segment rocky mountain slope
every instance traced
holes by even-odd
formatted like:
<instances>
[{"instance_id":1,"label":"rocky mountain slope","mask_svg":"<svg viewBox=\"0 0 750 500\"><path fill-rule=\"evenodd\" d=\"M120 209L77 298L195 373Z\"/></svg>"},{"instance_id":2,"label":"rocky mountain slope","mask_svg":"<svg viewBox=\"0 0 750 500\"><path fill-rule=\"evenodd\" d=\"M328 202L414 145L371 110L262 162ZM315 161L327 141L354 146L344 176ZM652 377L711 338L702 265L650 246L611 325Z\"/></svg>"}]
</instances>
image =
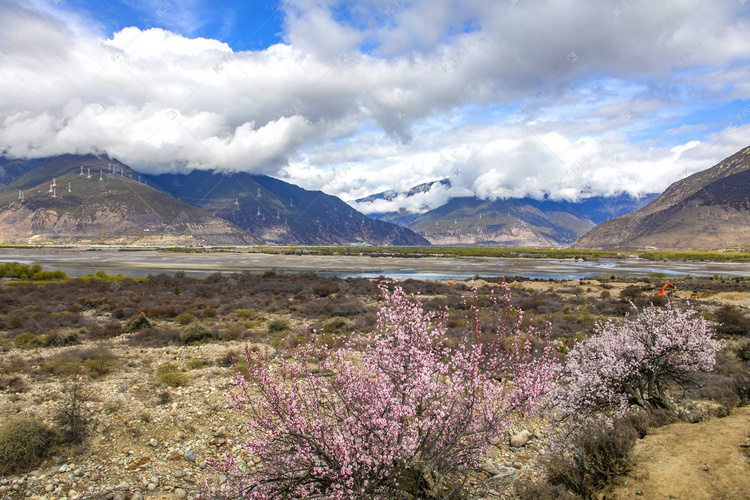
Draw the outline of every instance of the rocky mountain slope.
<instances>
[{"instance_id":1,"label":"rocky mountain slope","mask_svg":"<svg viewBox=\"0 0 750 500\"><path fill-rule=\"evenodd\" d=\"M732 247L745 247L750 245L750 147L747 147L711 168L695 174L674 183L656 200L644 208L601 224L575 242L574 247L581 248L624 249L678 249L703 251Z\"/></svg>"},{"instance_id":2,"label":"rocky mountain slope","mask_svg":"<svg viewBox=\"0 0 750 500\"><path fill-rule=\"evenodd\" d=\"M177 198L232 223L269 243L292 244L340 244L363 243L382 245L429 245L429 241L410 230L389 222L373 220L352 208L338 198L319 191L310 191L274 178L243 173L224 174L205 171L194 171L187 175L169 174L148 177L151 182Z\"/></svg>"},{"instance_id":3,"label":"rocky mountain slope","mask_svg":"<svg viewBox=\"0 0 750 500\"><path fill-rule=\"evenodd\" d=\"M148 244L185 245L247 244L349 244L428 245L428 241L410 230L388 222L373 220L354 210L338 198L316 191L309 191L271 177L237 173L226 175L197 170L187 175L167 174L156 176L140 174L121 162L104 155L62 155L62 156L29 160L0 157L0 242L13 243L35 242Z\"/></svg>"},{"instance_id":4,"label":"rocky mountain slope","mask_svg":"<svg viewBox=\"0 0 750 500\"><path fill-rule=\"evenodd\" d=\"M372 217L402 225L415 231L426 238L433 244L479 244L513 246L557 246L570 244L597 224L642 207L655 199L657 194L635 197L625 194L607 197L590 197L574 202L522 198L490 201L472 197L451 198L446 204L422 213L412 213L405 210L367 213ZM392 201L398 197L409 198L432 189L444 189L450 186L450 181L444 180L421 184L404 193L390 191L379 193L357 200L360 205L377 207L380 200Z\"/></svg>"},{"instance_id":5,"label":"rocky mountain slope","mask_svg":"<svg viewBox=\"0 0 750 500\"><path fill-rule=\"evenodd\" d=\"M200 244L235 244L254 243L260 240L230 223L171 197L146 184L139 174L120 162L104 156L88 155L65 155L26 163L18 160L7 162L3 168L8 183L0 192L0 239L4 242L34 242L131 243L138 241L159 244L195 245Z\"/></svg>"}]
</instances>

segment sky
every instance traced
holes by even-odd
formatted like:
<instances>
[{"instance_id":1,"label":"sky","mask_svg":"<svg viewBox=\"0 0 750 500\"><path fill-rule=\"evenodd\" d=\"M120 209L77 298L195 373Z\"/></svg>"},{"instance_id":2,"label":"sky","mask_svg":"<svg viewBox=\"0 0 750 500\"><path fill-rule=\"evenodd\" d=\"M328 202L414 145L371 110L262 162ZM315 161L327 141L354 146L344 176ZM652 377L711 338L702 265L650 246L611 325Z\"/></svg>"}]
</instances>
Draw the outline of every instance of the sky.
<instances>
[{"instance_id":1,"label":"sky","mask_svg":"<svg viewBox=\"0 0 750 500\"><path fill-rule=\"evenodd\" d=\"M363 0L355 3L326 0L237 1L175 0L0 0L0 151L12 157L41 157L67 153L106 152L142 172L186 172L197 168L265 174L341 197L363 211L428 210L461 195L488 199L526 197L574 200L589 196L661 192L674 181L711 166L750 144L750 0L673 0L662 2L631 0ZM415 197L360 205L352 200L385 190L404 191L417 184L447 178L452 182Z\"/></svg>"}]
</instances>

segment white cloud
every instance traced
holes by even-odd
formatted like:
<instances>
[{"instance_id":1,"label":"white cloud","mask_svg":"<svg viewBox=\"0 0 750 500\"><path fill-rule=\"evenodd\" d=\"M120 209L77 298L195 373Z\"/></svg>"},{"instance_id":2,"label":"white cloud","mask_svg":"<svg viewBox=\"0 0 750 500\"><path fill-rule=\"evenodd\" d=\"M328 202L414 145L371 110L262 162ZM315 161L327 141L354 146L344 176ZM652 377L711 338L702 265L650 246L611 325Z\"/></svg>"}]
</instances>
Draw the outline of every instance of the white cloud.
<instances>
[{"instance_id":1,"label":"white cloud","mask_svg":"<svg viewBox=\"0 0 750 500\"><path fill-rule=\"evenodd\" d=\"M446 197L473 194L488 198L519 196L574 198L580 195L659 191L685 173L707 168L745 145L750 114L744 103L750 96L747 44L749 6L692 0L654 5L638 1L614 3L571 0L560 5L530 0L513 3L476 0L465 2L357 2L342 19L333 14L334 1L298 0L286 4L285 43L254 51L234 51L223 41L187 37L162 29L126 28L110 36L68 11L39 5L27 8L14 3L0 4L0 127L1 147L12 156L37 156L89 151L93 145L142 170L215 168L271 174L351 200L387 189L402 191L423 182L450 177L453 187L383 204L381 208L419 210L444 202ZM724 118L712 116L713 109L729 107L741 103ZM705 116L705 123L680 124L685 116ZM187 25L196 21L187 15L180 23Z\"/></svg>"}]
</instances>

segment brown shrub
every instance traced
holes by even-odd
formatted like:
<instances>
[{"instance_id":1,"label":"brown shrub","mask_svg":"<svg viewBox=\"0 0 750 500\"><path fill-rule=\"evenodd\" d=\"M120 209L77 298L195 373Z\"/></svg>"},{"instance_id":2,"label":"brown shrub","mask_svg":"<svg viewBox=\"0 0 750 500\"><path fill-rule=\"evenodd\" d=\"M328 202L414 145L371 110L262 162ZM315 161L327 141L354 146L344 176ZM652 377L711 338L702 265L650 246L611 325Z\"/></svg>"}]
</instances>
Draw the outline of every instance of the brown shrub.
<instances>
[{"instance_id":1,"label":"brown shrub","mask_svg":"<svg viewBox=\"0 0 750 500\"><path fill-rule=\"evenodd\" d=\"M46 456L55 440L53 431L45 424L37 419L17 417L7 421L0 427L0 476L25 472L40 463L42 459Z\"/></svg>"},{"instance_id":2,"label":"brown shrub","mask_svg":"<svg viewBox=\"0 0 750 500\"><path fill-rule=\"evenodd\" d=\"M572 451L565 455L551 454L547 463L548 476L551 483L564 485L572 491L586 498L591 498L595 492L606 486L612 479L629 471L633 464L632 450L639 434L628 419L615 420L611 427L601 423L590 423L583 426L571 436L567 447Z\"/></svg>"},{"instance_id":3,"label":"brown shrub","mask_svg":"<svg viewBox=\"0 0 750 500\"><path fill-rule=\"evenodd\" d=\"M128 345L150 347L163 347L171 345L178 345L180 342L180 336L179 331L169 328L146 328L130 335L127 341Z\"/></svg>"},{"instance_id":4,"label":"brown shrub","mask_svg":"<svg viewBox=\"0 0 750 500\"><path fill-rule=\"evenodd\" d=\"M747 335L750 330L750 319L744 311L733 305L725 304L714 313L714 318L718 324L716 329L718 334L725 335Z\"/></svg>"},{"instance_id":5,"label":"brown shrub","mask_svg":"<svg viewBox=\"0 0 750 500\"><path fill-rule=\"evenodd\" d=\"M582 498L570 492L562 484L554 485L548 482L541 481L535 482L527 480L520 480L514 486L515 500L576 500Z\"/></svg>"}]
</instances>

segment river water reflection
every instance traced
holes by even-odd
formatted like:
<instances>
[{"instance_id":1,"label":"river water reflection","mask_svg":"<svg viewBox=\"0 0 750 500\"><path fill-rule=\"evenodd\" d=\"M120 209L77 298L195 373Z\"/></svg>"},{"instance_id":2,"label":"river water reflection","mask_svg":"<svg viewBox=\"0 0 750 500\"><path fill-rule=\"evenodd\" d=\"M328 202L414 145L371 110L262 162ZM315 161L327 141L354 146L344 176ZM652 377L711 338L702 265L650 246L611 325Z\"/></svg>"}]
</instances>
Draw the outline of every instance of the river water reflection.
<instances>
[{"instance_id":1,"label":"river water reflection","mask_svg":"<svg viewBox=\"0 0 750 500\"><path fill-rule=\"evenodd\" d=\"M84 276L101 270L110 275L121 274L130 277L144 277L152 274L184 272L189 276L204 277L218 272L226 275L236 272L260 273L271 270L281 273L303 273L307 272L344 277L374 277L380 275L390 278L436 280L461 280L478 276L519 276L544 279L578 279L601 275L646 275L650 273L664 273L670 276L684 275L701 276L750 277L750 262L676 262L649 261L635 258L590 260L471 257L428 257L418 258L350 256L278 255L271 254L231 252L221 253L174 253L151 250L133 251L119 251L115 249L102 249L2 248L0 252L0 262L16 261L29 264L40 264L47 270L62 270L70 276Z\"/></svg>"}]
</instances>

